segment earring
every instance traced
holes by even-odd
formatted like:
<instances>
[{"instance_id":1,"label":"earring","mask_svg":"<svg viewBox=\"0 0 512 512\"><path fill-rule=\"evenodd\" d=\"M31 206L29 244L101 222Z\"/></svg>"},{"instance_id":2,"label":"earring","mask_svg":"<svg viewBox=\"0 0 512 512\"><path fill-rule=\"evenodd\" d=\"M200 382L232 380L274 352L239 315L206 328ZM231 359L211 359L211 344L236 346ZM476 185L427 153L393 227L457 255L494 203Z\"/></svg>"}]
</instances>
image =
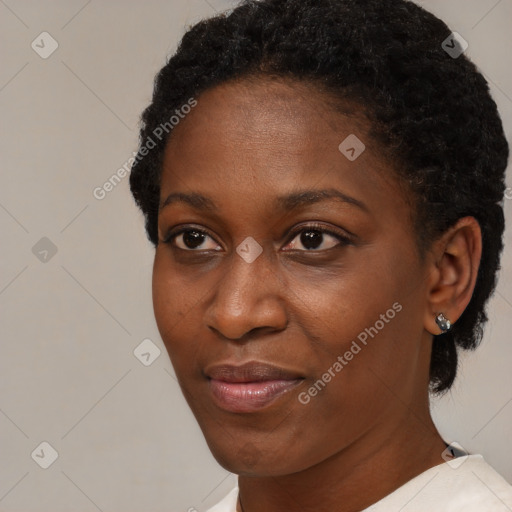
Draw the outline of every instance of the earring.
<instances>
[{"instance_id":1,"label":"earring","mask_svg":"<svg viewBox=\"0 0 512 512\"><path fill-rule=\"evenodd\" d=\"M435 321L438 326L442 332L443 333L445 333L449 331L451 327L451 322L442 314L444 313L439 313L436 317Z\"/></svg>"}]
</instances>

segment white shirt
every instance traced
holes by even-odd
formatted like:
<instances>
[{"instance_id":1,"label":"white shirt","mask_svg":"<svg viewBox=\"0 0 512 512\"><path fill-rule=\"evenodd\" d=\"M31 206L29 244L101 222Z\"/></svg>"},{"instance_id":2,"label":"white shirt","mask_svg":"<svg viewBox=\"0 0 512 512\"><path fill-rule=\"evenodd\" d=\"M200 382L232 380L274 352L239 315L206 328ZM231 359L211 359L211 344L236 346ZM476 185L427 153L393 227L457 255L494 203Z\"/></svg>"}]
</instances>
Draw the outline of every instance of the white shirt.
<instances>
[{"instance_id":1,"label":"white shirt","mask_svg":"<svg viewBox=\"0 0 512 512\"><path fill-rule=\"evenodd\" d=\"M362 512L512 512L512 486L485 461L481 455L475 454L460 457L433 467L415 477ZM236 512L236 506L238 494L238 487L234 487L221 501L206 512Z\"/></svg>"}]
</instances>

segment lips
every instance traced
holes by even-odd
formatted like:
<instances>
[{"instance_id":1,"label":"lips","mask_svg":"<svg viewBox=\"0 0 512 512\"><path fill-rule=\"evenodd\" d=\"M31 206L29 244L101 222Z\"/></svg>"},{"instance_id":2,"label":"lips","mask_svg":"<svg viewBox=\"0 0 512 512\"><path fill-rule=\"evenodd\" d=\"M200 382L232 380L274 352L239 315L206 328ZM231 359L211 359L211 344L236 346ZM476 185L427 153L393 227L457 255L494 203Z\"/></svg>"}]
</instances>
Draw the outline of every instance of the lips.
<instances>
[{"instance_id":1,"label":"lips","mask_svg":"<svg viewBox=\"0 0 512 512\"><path fill-rule=\"evenodd\" d=\"M242 365L236 365L226 364L211 366L205 370L205 374L208 378L212 398L218 407L227 411L240 413L245 412L255 412L269 405L301 383L304 378L298 372L260 362L251 361Z\"/></svg>"}]
</instances>

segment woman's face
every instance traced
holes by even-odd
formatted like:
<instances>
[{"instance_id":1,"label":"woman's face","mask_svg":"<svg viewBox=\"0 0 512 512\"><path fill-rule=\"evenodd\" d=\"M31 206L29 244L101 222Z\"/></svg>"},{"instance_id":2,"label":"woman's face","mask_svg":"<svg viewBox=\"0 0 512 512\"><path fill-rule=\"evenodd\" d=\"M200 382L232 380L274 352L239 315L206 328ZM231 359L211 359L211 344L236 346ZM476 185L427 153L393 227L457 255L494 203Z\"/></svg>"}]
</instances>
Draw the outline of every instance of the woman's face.
<instances>
[{"instance_id":1,"label":"woman's face","mask_svg":"<svg viewBox=\"0 0 512 512\"><path fill-rule=\"evenodd\" d=\"M183 391L215 457L228 471L250 475L283 475L306 469L344 450L362 458L394 435L413 404L426 400L430 351L429 335L424 328L427 272L417 253L409 206L377 144L368 137L363 122L330 109L329 100L306 85L263 80L225 84L204 92L193 109L176 128L166 149L161 184L161 205L158 223L159 240L154 262L153 299L157 324Z\"/></svg>"}]
</instances>

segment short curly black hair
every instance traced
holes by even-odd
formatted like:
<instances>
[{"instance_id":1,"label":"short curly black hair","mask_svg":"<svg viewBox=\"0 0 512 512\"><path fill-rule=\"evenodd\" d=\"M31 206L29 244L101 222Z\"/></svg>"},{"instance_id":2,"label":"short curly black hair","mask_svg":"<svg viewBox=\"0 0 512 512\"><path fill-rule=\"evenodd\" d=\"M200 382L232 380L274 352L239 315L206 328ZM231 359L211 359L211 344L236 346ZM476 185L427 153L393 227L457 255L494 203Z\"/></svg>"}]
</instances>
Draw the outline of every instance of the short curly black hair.
<instances>
[{"instance_id":1,"label":"short curly black hair","mask_svg":"<svg viewBox=\"0 0 512 512\"><path fill-rule=\"evenodd\" d=\"M434 337L430 368L430 390L438 395L451 387L457 372L458 348L473 349L480 343L486 318L486 302L495 288L503 242L504 219L503 208L504 182L509 150L496 104L491 97L486 80L466 56L446 52L451 47L458 49L448 25L409 0L245 0L233 10L199 22L185 33L176 52L156 76L152 101L142 114L139 148L130 176L131 192L144 215L147 236L154 246L158 245L157 223L163 153L171 130L169 121L190 99L221 83L256 76L301 80L318 86L318 92L327 88L342 99L361 105L372 124L372 135L393 157L398 178L406 181L415 200L414 217L421 251L462 217L474 216L482 227L483 251L475 289L469 305L449 332ZM150 139L154 147L148 151Z\"/></svg>"}]
</instances>

